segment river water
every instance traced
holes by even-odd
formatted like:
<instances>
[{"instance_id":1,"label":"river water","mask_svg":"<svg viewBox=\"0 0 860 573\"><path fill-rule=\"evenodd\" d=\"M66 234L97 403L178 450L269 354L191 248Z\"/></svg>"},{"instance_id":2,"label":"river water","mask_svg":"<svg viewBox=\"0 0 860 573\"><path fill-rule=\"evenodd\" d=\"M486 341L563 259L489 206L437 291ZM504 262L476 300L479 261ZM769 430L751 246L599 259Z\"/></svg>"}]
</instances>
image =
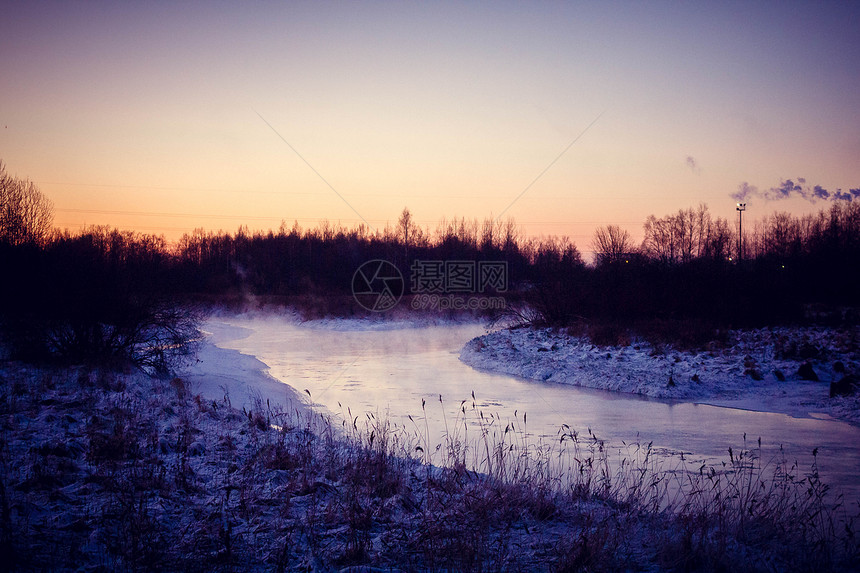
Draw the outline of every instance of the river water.
<instances>
[{"instance_id":1,"label":"river water","mask_svg":"<svg viewBox=\"0 0 860 573\"><path fill-rule=\"evenodd\" d=\"M652 442L654 448L670 455L679 453L714 465L726 460L729 446L738 451L745 445L756 448L761 437L761 459L766 461L782 450L789 460L797 460L801 469L809 469L816 448L819 470L826 483L844 492L847 501L860 499L860 428L842 422L689 403L674 403L622 394L526 380L474 370L458 360L459 351L467 341L486 332L485 328L476 324L378 330L357 330L356 322L336 322L326 328L302 326L289 319L232 317L213 319L209 324L228 328L232 335L217 339L216 345L252 355L268 366L270 375L299 391L316 408L338 416L364 419L367 411L421 435L419 443L430 451L443 442L445 433L467 432L493 416L498 431L510 422L536 440L555 443L562 423L584 436L589 431L611 445Z\"/></svg>"}]
</instances>

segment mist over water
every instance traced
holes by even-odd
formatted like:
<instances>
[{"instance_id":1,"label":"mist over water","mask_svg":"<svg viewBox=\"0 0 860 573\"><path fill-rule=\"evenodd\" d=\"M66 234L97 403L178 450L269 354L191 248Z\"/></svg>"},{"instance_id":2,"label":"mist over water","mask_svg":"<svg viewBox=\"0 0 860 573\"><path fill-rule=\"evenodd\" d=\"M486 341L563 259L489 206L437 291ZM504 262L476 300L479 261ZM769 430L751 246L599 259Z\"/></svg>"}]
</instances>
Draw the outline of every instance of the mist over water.
<instances>
[{"instance_id":1,"label":"mist over water","mask_svg":"<svg viewBox=\"0 0 860 573\"><path fill-rule=\"evenodd\" d=\"M564 385L537 382L474 370L457 359L461 348L469 340L486 332L485 327L475 324L435 326L381 330L356 330L361 324L344 320L323 328L297 324L287 318L219 318L210 322L211 330L219 330L215 344L255 356L269 367L270 375L303 393L307 390L315 408L363 422L367 412L390 420L408 431L417 432L433 452L437 444L444 444L446 428L452 435L477 437L479 413L496 418L494 429L502 433L509 422L536 442L557 443L560 428L564 423L583 437L590 431L613 447L624 449L626 444L652 442L657 451L715 464L728 460L727 449L756 448L761 437L763 463L779 455L781 446L788 461L797 461L801 473L810 470L813 449L817 448L819 468L825 483L843 491L848 499L860 500L856 476L860 466L860 429L842 422L689 403L674 403Z\"/></svg>"}]
</instances>

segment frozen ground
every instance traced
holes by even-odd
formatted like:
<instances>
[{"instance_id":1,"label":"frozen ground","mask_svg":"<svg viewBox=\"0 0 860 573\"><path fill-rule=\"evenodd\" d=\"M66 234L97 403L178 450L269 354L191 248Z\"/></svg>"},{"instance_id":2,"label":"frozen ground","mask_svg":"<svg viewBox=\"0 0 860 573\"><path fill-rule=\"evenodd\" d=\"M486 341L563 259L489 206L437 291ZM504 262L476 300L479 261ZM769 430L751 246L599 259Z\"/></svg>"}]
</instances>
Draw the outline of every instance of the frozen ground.
<instances>
[{"instance_id":1,"label":"frozen ground","mask_svg":"<svg viewBox=\"0 0 860 573\"><path fill-rule=\"evenodd\" d=\"M798 416L829 417L860 424L860 396L829 398L830 382L841 378L840 367L850 374L860 372L860 336L857 329L842 331L820 328L776 328L733 332L731 342L725 347L699 352L687 352L657 347L640 340L623 347L597 347L585 339L572 336L563 330L519 328L498 331L473 339L463 349L460 355L462 361L476 368L530 379L687 402L692 402ZM820 381L802 380L797 369L808 360Z\"/></svg>"},{"instance_id":2,"label":"frozen ground","mask_svg":"<svg viewBox=\"0 0 860 573\"><path fill-rule=\"evenodd\" d=\"M0 554L10 570L300 570L304 571L573 570L670 570L695 562L703 568L787 569L787 564L845 569L857 566L857 548L838 553L842 524L835 512L822 507L823 494L806 495L819 485L792 467L797 485L785 490L783 477L765 492L759 491L757 465L736 454L730 473L701 475L698 462L683 470L653 474L653 458L640 449L609 483L604 474L606 450L598 439L570 434L566 442L568 455L554 471L547 454L522 455L523 430L504 431L497 443L478 433L475 443L454 443L435 457L448 470L419 464L420 452L382 420L367 416L341 436L323 418L306 409L294 390L270 377L265 364L252 356L214 345L251 335L250 330L212 320L198 360L180 377L164 381L133 372L121 373L79 368L51 369L12 363L0 363L0 419L2 426L0 492ZM689 478L696 493L677 502L679 515L652 512L669 481ZM480 473L466 471L461 459L480 444L487 455ZM826 565L808 549L820 547L819 533L826 534ZM557 471L569 465L572 487L563 488ZM360 329L361 324L340 322L341 330ZM748 527L745 520L766 521L767 527ZM820 518L809 526L804 520L810 514ZM720 520L706 517L719 510Z\"/></svg>"},{"instance_id":3,"label":"frozen ground","mask_svg":"<svg viewBox=\"0 0 860 573\"><path fill-rule=\"evenodd\" d=\"M486 473L467 472L459 461L461 447L452 448L444 461L450 470L420 465L408 443L400 443L384 421L369 419L341 440L319 415L270 408L258 400L252 409L231 407L229 399L209 400L195 393L183 379L155 380L138 373L125 374L80 368L42 369L12 363L0 366L0 419L3 424L0 533L0 554L9 570L320 571L537 571L576 570L586 564L594 570L671 570L691 559L715 569L732 565L755 570L754 564L783 565L809 559L812 534L797 525L808 512L821 513L821 497L806 498L804 483L784 494L771 488L764 497L720 495L720 520L652 512L651 492L663 491L672 474L650 474L647 454L615 478L611 489L604 483L605 451L597 441L582 436L569 453L576 487L558 488L559 478L539 454L530 462L515 447L522 439L506 432L502 442L488 445ZM746 532L741 519L755 511L776 520L777 527ZM830 569L857 565L853 548L830 559ZM204 363L216 368L218 349L203 350ZM690 495L689 506L711 508L711 499ZM786 503L801 509L784 516L772 510ZM725 475L727 492L747 482ZM738 460L736 471L754 471L753 466ZM250 362L243 382L254 381ZM827 547L841 548L831 534ZM700 539L691 550L688 537ZM639 479L650 475L647 489ZM223 350L226 362L236 357Z\"/></svg>"}]
</instances>

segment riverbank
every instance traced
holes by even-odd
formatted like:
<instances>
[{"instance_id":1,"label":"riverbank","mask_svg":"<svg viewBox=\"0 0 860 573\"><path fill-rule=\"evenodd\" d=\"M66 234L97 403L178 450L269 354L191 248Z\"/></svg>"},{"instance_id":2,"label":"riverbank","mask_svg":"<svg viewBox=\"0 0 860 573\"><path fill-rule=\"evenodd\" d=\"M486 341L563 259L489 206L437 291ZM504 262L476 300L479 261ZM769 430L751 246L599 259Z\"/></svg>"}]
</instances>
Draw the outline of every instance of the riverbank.
<instances>
[{"instance_id":1,"label":"riverbank","mask_svg":"<svg viewBox=\"0 0 860 573\"><path fill-rule=\"evenodd\" d=\"M730 332L728 343L698 352L682 351L636 339L626 346L603 347L592 344L588 339L571 335L562 329L523 328L501 330L474 339L463 348L460 355L462 361L475 368L535 380L641 395L656 398L788 414L794 416L830 417L860 425L860 395L830 397L830 383L839 380L847 374L860 372L860 331L856 328L845 330L818 328L774 328Z\"/></svg>"},{"instance_id":2,"label":"riverbank","mask_svg":"<svg viewBox=\"0 0 860 573\"><path fill-rule=\"evenodd\" d=\"M236 350L268 365L268 374L299 392L301 399L316 411L349 421L368 412L389 417L393 424L422 434L422 445L433 453L451 431L472 437L477 428L475 423L464 424L461 406L475 403L485 416L493 416L493 429L499 431L527 415L530 443L553 443L564 424L584 434L589 428L614 450L638 441L651 441L668 461L683 456L711 466L728 461L728 447L740 448L745 435L752 441L761 438L765 460L783 454L808 466L813 451L818 449L821 474L834 491L843 492L848 500L860 500L860 486L855 478L860 456L857 446L860 427L809 417L803 412L794 416L766 413L758 403L742 409L702 405L693 400L652 399L635 394L585 388L476 370L458 358L467 342L488 332L479 323L440 323L429 325L414 321L369 321L350 319L299 321L295 317L262 313L220 316L207 322L205 328L229 328L241 336L221 343L221 347Z\"/></svg>"},{"instance_id":3,"label":"riverbank","mask_svg":"<svg viewBox=\"0 0 860 573\"><path fill-rule=\"evenodd\" d=\"M0 414L3 425L0 532L4 565L14 570L145 570L358 571L370 566L380 571L632 569L667 570L682 568L790 568L804 564L837 570L857 564L856 546L843 549L841 512L833 510L813 470L784 466L790 477L774 482L770 467L756 462L755 451L738 451L729 474L700 475L697 468L662 473L646 445L631 451L628 465L609 474L603 443L589 436L565 435L558 453L528 449L520 429L478 436L471 442L448 440L429 466L419 437L409 436L372 415L341 425L296 404L294 395L276 393L292 400L293 408L275 403L257 385L266 381L255 359L206 345L187 376L165 379L80 367L59 369L0 363ZM669 482L690 480L695 488L680 499L668 499ZM475 452L485 452L480 472L468 471L462 461ZM225 387L225 382L236 384L215 399L203 394ZM245 404L240 388L252 388ZM720 520L707 518L719 510Z\"/></svg>"}]
</instances>

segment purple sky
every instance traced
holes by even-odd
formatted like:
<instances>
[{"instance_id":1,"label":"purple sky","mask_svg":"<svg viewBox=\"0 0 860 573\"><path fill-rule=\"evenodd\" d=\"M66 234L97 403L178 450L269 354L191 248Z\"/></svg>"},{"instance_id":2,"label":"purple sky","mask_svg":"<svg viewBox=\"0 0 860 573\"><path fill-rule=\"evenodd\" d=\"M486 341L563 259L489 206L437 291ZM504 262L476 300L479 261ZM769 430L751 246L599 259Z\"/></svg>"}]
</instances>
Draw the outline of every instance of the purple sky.
<instances>
[{"instance_id":1,"label":"purple sky","mask_svg":"<svg viewBox=\"0 0 860 573\"><path fill-rule=\"evenodd\" d=\"M833 193L860 185L860 3L423 3L142 3L138 4L26 2L4 7L0 27L0 156L11 173L32 178L56 204L56 224L75 230L84 224L107 224L176 236L195 227L234 230L243 222L254 228L278 228L281 219L309 226L324 218L352 226L360 216L377 228L395 220L405 205L432 230L442 216L484 217L507 212L531 234L567 234L585 251L595 225L618 222L638 236L643 218L706 202L716 214L734 218L734 194L743 182L763 191L748 198L748 216L759 217L777 209L803 213L827 205L800 199L768 200L765 191L802 178ZM599 115L599 119L511 206L511 202Z\"/></svg>"}]
</instances>

